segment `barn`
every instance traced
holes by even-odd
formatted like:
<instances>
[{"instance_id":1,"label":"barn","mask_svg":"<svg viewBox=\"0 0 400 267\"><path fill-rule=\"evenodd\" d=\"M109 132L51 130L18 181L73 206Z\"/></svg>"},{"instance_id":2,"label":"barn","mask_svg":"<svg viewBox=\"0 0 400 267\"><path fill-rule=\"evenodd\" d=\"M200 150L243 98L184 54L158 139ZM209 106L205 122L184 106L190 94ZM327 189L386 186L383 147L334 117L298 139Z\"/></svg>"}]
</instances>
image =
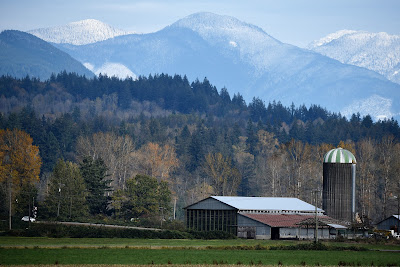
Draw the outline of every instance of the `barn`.
<instances>
[{"instance_id":1,"label":"barn","mask_svg":"<svg viewBox=\"0 0 400 267\"><path fill-rule=\"evenodd\" d=\"M326 239L331 238L335 238L339 231L346 229L344 225L333 219L327 216L323 215L323 210L301 200L296 198L272 197L244 197L222 196L212 196L191 205L185 207L185 218L187 228L200 231L212 231L216 230L225 231L236 235L242 238L271 239L294 238L301 239L314 238L315 218L317 213L318 231L318 238Z\"/></svg>"},{"instance_id":2,"label":"barn","mask_svg":"<svg viewBox=\"0 0 400 267\"><path fill-rule=\"evenodd\" d=\"M393 231L399 233L398 228L399 230L400 220L400 215L393 215L389 217L376 224L378 230L395 230Z\"/></svg>"}]
</instances>

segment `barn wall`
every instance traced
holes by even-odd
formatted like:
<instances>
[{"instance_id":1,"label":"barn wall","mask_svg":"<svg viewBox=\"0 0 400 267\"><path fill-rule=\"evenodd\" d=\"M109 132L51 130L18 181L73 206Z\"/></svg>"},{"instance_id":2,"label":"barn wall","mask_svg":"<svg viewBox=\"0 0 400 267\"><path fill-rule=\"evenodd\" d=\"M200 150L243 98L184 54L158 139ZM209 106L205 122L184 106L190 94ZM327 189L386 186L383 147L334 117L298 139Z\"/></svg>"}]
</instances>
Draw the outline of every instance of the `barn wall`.
<instances>
[{"instance_id":1,"label":"barn wall","mask_svg":"<svg viewBox=\"0 0 400 267\"><path fill-rule=\"evenodd\" d=\"M397 228L398 220L394 217L392 216L384 220L378 224L377 223L377 228L380 230L391 230Z\"/></svg>"},{"instance_id":2,"label":"barn wall","mask_svg":"<svg viewBox=\"0 0 400 267\"><path fill-rule=\"evenodd\" d=\"M189 209L193 209L212 210L234 210L236 209L219 201L215 199L211 198L208 198L203 200L188 207L186 208Z\"/></svg>"},{"instance_id":3,"label":"barn wall","mask_svg":"<svg viewBox=\"0 0 400 267\"><path fill-rule=\"evenodd\" d=\"M237 235L236 227L237 229L237 214L235 210L224 210L190 209L186 209L185 213L187 229L190 229L200 231L225 231Z\"/></svg>"},{"instance_id":4,"label":"barn wall","mask_svg":"<svg viewBox=\"0 0 400 267\"><path fill-rule=\"evenodd\" d=\"M311 239L315 238L314 232L315 228L284 228L284 227L279 229L280 238L285 238L306 239ZM329 228L319 228L318 231L318 238L321 239L328 239L336 237L331 235L330 236L330 232Z\"/></svg>"},{"instance_id":5,"label":"barn wall","mask_svg":"<svg viewBox=\"0 0 400 267\"><path fill-rule=\"evenodd\" d=\"M244 235L244 231L248 229L244 229L244 227L251 227L255 228L255 238L258 239L271 239L271 229L269 226L249 218L240 214L238 214L238 237L247 238L249 237ZM243 232L239 233L239 227Z\"/></svg>"}]
</instances>

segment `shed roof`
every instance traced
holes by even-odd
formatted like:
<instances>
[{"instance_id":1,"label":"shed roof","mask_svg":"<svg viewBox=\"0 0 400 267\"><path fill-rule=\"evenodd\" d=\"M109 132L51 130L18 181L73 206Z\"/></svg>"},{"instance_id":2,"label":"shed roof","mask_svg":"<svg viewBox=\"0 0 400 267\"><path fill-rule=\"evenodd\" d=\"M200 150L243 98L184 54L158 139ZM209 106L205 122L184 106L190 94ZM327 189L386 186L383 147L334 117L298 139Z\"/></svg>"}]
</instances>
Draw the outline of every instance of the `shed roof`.
<instances>
[{"instance_id":1,"label":"shed roof","mask_svg":"<svg viewBox=\"0 0 400 267\"><path fill-rule=\"evenodd\" d=\"M225 196L212 196L211 198L215 199L219 201L235 208L239 210L266 210L289 211L301 211L314 212L316 207L312 205L297 198L273 197L247 197ZM318 212L323 212L323 210L318 208Z\"/></svg>"},{"instance_id":2,"label":"shed roof","mask_svg":"<svg viewBox=\"0 0 400 267\"><path fill-rule=\"evenodd\" d=\"M300 226L297 224L304 220L309 218L313 216L311 215L294 215L278 214L274 215L268 214L249 214L244 213L240 214L243 215L247 217L260 222L264 224L266 224L272 227L283 227L296 228Z\"/></svg>"}]
</instances>

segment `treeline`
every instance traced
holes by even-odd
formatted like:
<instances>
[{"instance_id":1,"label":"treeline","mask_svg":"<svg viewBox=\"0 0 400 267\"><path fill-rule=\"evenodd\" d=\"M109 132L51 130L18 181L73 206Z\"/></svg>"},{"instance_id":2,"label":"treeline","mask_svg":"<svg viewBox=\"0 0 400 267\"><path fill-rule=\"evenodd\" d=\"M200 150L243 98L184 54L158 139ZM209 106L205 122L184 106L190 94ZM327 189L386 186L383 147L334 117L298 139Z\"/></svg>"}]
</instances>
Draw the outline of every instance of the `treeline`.
<instances>
[{"instance_id":1,"label":"treeline","mask_svg":"<svg viewBox=\"0 0 400 267\"><path fill-rule=\"evenodd\" d=\"M298 197L313 204L312 190L322 189L322 157L328 150L339 145L352 151L358 160L358 210L361 218L377 221L395 212L395 203L392 196L397 194L399 187L397 175L400 166L399 123L393 119L373 122L370 116L361 117L355 113L350 120L338 114L332 113L318 106L284 107L280 102L272 102L267 105L257 97L247 105L240 94L236 94L231 98L225 87L219 91L206 79L190 83L185 77L162 75L141 77L137 80L121 80L104 76L91 79L64 72L53 76L47 81L41 81L27 77L23 79L0 77L1 106L0 129L20 129L30 134L39 150L43 162L38 196L43 206L39 216L57 217L57 209L68 217L72 195L80 195L78 190L62 198L64 205L59 202L45 204L47 199L58 199L60 186L50 186L57 175L57 162L81 165L85 159L100 160L105 164L108 190L102 191L106 197L101 208L92 208L87 194L82 194L85 200L77 211L85 211L94 216L101 214L126 220L133 218L145 217L155 213L166 218L182 217L182 207L210 195L275 196ZM143 175L154 180L141 180L147 185L152 184L152 190L144 190L158 193L150 200L152 207L148 213L140 213L140 205L132 202L138 182L135 178ZM161 194L160 184L168 186L168 193ZM93 186L85 186L85 190L93 190ZM2 205L2 215L8 210ZM69 217L79 217L83 214L73 214Z\"/></svg>"},{"instance_id":2,"label":"treeline","mask_svg":"<svg viewBox=\"0 0 400 267\"><path fill-rule=\"evenodd\" d=\"M312 105L308 108L304 105L285 107L279 102L274 101L267 104L256 96L248 105L239 92L231 97L227 89L223 88L219 91L206 78L201 82L197 80L190 83L187 78L178 75L172 76L162 74L146 77L140 76L137 80L129 79L121 80L115 77L100 76L91 79L71 73L62 72L46 81L41 81L35 78L16 79L8 76L0 76L0 111L3 115L20 111L22 107L31 106L39 117L43 116L54 119L66 113L73 113L81 119L87 120L97 116L114 123L118 123L129 120L133 120L140 115L151 117L167 116L171 114L192 114L201 116L223 118L231 123L250 120L264 125L278 136L282 142L286 142L293 138L306 142L314 144L337 142L341 140L351 139L357 141L365 137L379 139L388 134L394 135L397 140L400 138L398 122L392 118L374 123L369 115L362 117L358 114L354 114L351 118L347 119L339 114L330 112L320 106Z\"/></svg>"}]
</instances>

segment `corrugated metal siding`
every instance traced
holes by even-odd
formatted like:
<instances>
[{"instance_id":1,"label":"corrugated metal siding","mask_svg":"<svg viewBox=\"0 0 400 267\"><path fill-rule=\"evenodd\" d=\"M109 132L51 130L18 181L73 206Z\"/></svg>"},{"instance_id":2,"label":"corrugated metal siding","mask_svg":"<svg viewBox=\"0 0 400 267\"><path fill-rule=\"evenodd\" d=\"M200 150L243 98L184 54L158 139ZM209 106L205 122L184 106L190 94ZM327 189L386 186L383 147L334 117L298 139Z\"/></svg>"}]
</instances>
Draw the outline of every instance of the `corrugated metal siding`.
<instances>
[{"instance_id":1,"label":"corrugated metal siding","mask_svg":"<svg viewBox=\"0 0 400 267\"><path fill-rule=\"evenodd\" d=\"M336 219L351 222L352 220L352 208L353 204L352 197L353 192L352 173L352 164L328 163L323 163L323 208L328 216L332 217Z\"/></svg>"},{"instance_id":2,"label":"corrugated metal siding","mask_svg":"<svg viewBox=\"0 0 400 267\"><path fill-rule=\"evenodd\" d=\"M238 227L246 227L244 226L252 227L256 227L256 235L259 236L269 236L270 238L271 232L271 228L268 226L262 223L251 219L247 217L240 214L238 214L238 220L237 218L238 223Z\"/></svg>"}]
</instances>

